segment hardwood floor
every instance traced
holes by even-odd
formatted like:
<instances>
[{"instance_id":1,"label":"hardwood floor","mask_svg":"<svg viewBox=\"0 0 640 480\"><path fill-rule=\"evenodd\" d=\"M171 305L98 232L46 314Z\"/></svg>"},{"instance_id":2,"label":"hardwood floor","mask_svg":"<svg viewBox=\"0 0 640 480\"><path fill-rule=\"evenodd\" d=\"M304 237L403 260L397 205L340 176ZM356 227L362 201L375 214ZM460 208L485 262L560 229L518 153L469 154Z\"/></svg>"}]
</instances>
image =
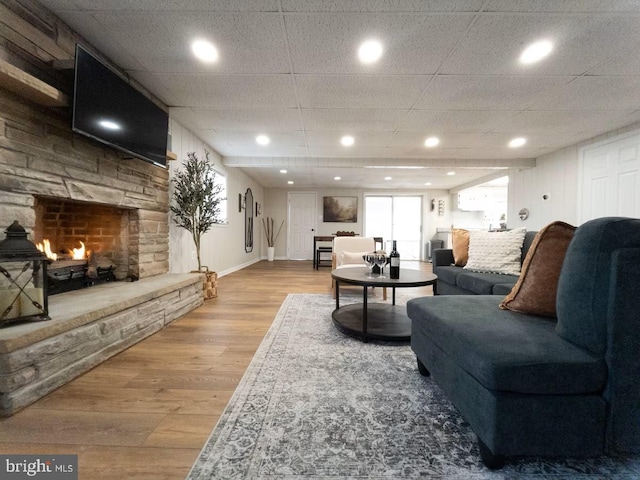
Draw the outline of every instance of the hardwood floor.
<instances>
[{"instance_id":1,"label":"hardwood floor","mask_svg":"<svg viewBox=\"0 0 640 480\"><path fill-rule=\"evenodd\" d=\"M12 417L0 420L0 450L5 454L79 454L79 478L88 480L101 479L184 479L218 419L288 293L319 293L331 295L329 268L313 270L310 261L263 261L218 279L218 296L160 331L48 395ZM402 266L430 271L430 263L408 262ZM431 294L431 287L409 289L417 295Z\"/></svg>"}]
</instances>

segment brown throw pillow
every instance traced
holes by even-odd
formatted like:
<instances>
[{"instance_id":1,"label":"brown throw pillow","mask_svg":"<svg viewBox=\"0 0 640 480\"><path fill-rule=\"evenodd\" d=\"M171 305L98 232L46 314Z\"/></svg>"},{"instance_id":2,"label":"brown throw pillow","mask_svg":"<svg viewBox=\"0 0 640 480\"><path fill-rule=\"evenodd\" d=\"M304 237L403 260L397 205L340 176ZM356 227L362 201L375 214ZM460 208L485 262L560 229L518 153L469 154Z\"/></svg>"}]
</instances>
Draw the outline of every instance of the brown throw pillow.
<instances>
[{"instance_id":1,"label":"brown throw pillow","mask_svg":"<svg viewBox=\"0 0 640 480\"><path fill-rule=\"evenodd\" d=\"M557 221L548 225L538 232L531 245L526 255L518 281L510 292L499 305L500 308L522 313L537 315L546 317L557 318L556 309L556 294L559 276L565 254L576 228L564 222Z\"/></svg>"},{"instance_id":2,"label":"brown throw pillow","mask_svg":"<svg viewBox=\"0 0 640 480\"><path fill-rule=\"evenodd\" d=\"M468 260L468 255L470 232L464 229L452 228L452 248L455 266L464 267Z\"/></svg>"}]
</instances>

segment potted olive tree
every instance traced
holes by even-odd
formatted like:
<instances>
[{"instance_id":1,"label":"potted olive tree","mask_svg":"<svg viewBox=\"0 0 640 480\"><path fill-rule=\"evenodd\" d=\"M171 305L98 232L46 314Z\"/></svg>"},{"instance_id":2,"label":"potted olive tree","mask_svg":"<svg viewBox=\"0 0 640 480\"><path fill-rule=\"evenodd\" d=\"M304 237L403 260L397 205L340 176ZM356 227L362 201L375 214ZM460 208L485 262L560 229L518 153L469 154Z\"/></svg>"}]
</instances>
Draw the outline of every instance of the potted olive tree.
<instances>
[{"instance_id":1,"label":"potted olive tree","mask_svg":"<svg viewBox=\"0 0 640 480\"><path fill-rule=\"evenodd\" d=\"M198 271L202 270L200 249L202 236L215 224L219 224L225 222L221 217L220 203L226 199L222 197L223 186L215 182L215 172L209 160L209 152L205 150L205 160L200 160L194 152L187 153L187 159L171 180L174 188L173 193L173 201L170 207L175 223L190 232L196 248Z\"/></svg>"}]
</instances>

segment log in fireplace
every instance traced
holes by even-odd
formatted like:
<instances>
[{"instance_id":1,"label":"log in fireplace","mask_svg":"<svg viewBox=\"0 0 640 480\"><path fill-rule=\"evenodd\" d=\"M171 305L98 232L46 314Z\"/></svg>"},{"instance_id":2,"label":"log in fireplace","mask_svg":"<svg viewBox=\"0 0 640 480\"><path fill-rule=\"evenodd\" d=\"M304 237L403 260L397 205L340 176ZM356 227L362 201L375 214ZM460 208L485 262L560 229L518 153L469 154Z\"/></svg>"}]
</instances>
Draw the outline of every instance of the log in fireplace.
<instances>
[{"instance_id":1,"label":"log in fireplace","mask_svg":"<svg viewBox=\"0 0 640 480\"><path fill-rule=\"evenodd\" d=\"M51 262L47 270L49 295L51 295L88 287L116 280L115 273L115 265L101 266L90 266L90 260L56 260Z\"/></svg>"}]
</instances>

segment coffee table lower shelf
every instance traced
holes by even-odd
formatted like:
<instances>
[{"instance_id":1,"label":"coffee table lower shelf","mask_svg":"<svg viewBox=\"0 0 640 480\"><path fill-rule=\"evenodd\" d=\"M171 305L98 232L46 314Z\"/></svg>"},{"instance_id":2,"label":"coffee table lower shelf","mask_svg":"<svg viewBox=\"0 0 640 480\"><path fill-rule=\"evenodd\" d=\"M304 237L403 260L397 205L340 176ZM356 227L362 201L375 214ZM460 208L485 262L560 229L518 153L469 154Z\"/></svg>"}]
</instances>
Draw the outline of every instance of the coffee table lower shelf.
<instances>
[{"instance_id":1,"label":"coffee table lower shelf","mask_svg":"<svg viewBox=\"0 0 640 480\"><path fill-rule=\"evenodd\" d=\"M332 319L337 328L345 334L365 340L372 339L399 342L409 342L411 335L411 321L407 315L405 306L377 303L367 303L367 326L366 335L363 334L363 303L342 306L332 312Z\"/></svg>"}]
</instances>

